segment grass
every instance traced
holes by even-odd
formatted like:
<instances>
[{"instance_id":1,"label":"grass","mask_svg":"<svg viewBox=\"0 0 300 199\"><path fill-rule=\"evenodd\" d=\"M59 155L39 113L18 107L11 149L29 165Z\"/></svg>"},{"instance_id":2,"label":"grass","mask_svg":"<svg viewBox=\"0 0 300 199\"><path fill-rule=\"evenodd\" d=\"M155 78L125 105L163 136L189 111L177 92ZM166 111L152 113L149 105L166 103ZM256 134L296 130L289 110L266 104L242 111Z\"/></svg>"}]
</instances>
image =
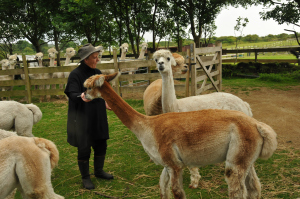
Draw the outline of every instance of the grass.
<instances>
[{"instance_id":1,"label":"grass","mask_svg":"<svg viewBox=\"0 0 300 199\"><path fill-rule=\"evenodd\" d=\"M39 106L43 114L42 120L33 127L33 132L35 136L45 138L53 141L57 146L60 153L60 157L59 166L54 169L52 175L52 183L56 193L62 195L67 199L79 198L83 199L102 198L119 198L146 199L159 198L159 178L163 167L153 163L145 152L140 142L133 133L124 126L112 111L108 111L108 117L110 136L108 143L108 147L105 167L105 171L112 173L116 179L109 181L97 179L92 175L92 180L96 186L95 190L89 191L82 188L81 181L76 158L77 153L76 148L71 146L67 143L66 128L68 103L66 102L37 103L38 99L34 98L34 103ZM262 194L263 198L296 198L300 197L300 155L299 151L292 148L285 148L281 145L273 156L268 161L258 160L255 167L262 184ZM183 177L184 189L188 199L211 198L228 198L228 188L224 178L224 163L214 165L210 165L200 168L200 172L201 176L199 188L195 189L189 189L190 176L188 170L185 170ZM223 80L224 85L229 86L234 90L239 90L243 88L252 89L256 89L262 86L272 86L266 82L259 81L255 79L227 79ZM142 100L126 100L133 108L139 112L144 113ZM90 170L93 174L93 161L91 158L90 163ZM292 86L280 83L278 87ZM16 197L18 199L22 197L18 193Z\"/></svg>"}]
</instances>

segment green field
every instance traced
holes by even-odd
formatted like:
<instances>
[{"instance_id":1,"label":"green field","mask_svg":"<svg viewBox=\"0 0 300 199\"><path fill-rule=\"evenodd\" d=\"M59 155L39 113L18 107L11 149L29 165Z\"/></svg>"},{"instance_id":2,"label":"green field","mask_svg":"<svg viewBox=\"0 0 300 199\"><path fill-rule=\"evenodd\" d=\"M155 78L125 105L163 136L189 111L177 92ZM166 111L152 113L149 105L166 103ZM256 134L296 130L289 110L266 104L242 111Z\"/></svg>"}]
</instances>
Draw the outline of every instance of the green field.
<instances>
[{"instance_id":1,"label":"green field","mask_svg":"<svg viewBox=\"0 0 300 199\"><path fill-rule=\"evenodd\" d=\"M107 161L106 159L105 170L113 174L116 179L109 181L95 178L92 174L91 178L97 189L89 191L82 188L81 179L78 168L76 159L77 153L76 148L69 145L66 140L67 102L37 103L38 99L34 97L34 103L39 106L43 113L43 119L33 127L34 136L46 138L53 141L57 146L60 153L60 159L58 167L55 168L52 174L52 183L56 193L62 195L67 199L78 198L84 199L99 198L115 198L150 199L160 198L159 191L159 178L163 168L162 166L154 164L145 152L140 142L132 132L125 127L112 111L108 111L108 118L111 138L108 142ZM300 156L300 151L290 148L279 148L269 160L257 160L255 165L258 176L262 184L262 194L263 198L283 198L287 199L300 197L300 189L298 185L300 180L299 172L300 164L299 160ZM183 177L184 189L188 199L211 198L228 198L228 188L224 178L224 163L206 166L200 168L201 179L199 188L195 189L188 188L190 177L188 170L185 170ZM223 84L236 92L242 91L246 88L250 90L262 86L280 89L291 88L296 83L265 83L258 80L250 79L239 79L236 78L223 80ZM130 105L140 113L144 113L142 100L126 100ZM93 163L91 159L90 164L90 170L93 174ZM21 198L18 192L16 198Z\"/></svg>"}]
</instances>

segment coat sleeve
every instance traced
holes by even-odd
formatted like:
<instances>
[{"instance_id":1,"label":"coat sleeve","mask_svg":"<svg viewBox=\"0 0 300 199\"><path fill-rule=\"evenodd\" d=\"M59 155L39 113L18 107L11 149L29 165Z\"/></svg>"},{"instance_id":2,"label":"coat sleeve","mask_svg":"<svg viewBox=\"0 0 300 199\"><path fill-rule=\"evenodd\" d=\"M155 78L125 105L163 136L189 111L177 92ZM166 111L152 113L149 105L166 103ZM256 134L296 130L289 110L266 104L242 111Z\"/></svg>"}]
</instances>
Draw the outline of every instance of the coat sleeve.
<instances>
[{"instance_id":1,"label":"coat sleeve","mask_svg":"<svg viewBox=\"0 0 300 199\"><path fill-rule=\"evenodd\" d=\"M76 76L78 75L75 73L71 73L68 79L67 85L65 91L64 91L68 98L74 102L80 102L82 101L81 97L78 97L85 91L82 91L82 87L81 85L80 78Z\"/></svg>"}]
</instances>

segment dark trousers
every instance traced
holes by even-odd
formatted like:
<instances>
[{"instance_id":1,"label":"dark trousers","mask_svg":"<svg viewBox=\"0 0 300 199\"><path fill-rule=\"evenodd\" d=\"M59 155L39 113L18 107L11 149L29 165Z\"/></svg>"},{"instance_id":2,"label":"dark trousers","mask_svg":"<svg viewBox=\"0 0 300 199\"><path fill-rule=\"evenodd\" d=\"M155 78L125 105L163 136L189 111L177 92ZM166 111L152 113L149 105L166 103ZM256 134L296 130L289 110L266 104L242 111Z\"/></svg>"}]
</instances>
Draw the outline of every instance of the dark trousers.
<instances>
[{"instance_id":1,"label":"dark trousers","mask_svg":"<svg viewBox=\"0 0 300 199\"><path fill-rule=\"evenodd\" d=\"M91 151L91 147L93 148L94 152L94 156L105 156L106 154L107 144L107 140L101 140L97 141L94 145L87 147L78 147L78 154L77 159L80 160L88 160L90 159Z\"/></svg>"}]
</instances>

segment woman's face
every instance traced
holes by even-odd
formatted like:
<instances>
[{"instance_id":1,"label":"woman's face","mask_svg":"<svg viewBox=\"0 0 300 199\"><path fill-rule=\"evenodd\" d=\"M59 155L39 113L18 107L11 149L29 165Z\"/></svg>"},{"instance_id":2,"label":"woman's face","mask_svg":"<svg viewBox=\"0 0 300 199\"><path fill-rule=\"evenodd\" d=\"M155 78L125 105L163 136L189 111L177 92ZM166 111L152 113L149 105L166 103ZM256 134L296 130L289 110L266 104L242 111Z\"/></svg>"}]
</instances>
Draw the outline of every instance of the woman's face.
<instances>
[{"instance_id":1,"label":"woman's face","mask_svg":"<svg viewBox=\"0 0 300 199\"><path fill-rule=\"evenodd\" d=\"M98 61L99 61L99 60L98 56L99 52L96 52L92 53L89 57L84 60L85 62L90 68L95 69Z\"/></svg>"}]
</instances>

